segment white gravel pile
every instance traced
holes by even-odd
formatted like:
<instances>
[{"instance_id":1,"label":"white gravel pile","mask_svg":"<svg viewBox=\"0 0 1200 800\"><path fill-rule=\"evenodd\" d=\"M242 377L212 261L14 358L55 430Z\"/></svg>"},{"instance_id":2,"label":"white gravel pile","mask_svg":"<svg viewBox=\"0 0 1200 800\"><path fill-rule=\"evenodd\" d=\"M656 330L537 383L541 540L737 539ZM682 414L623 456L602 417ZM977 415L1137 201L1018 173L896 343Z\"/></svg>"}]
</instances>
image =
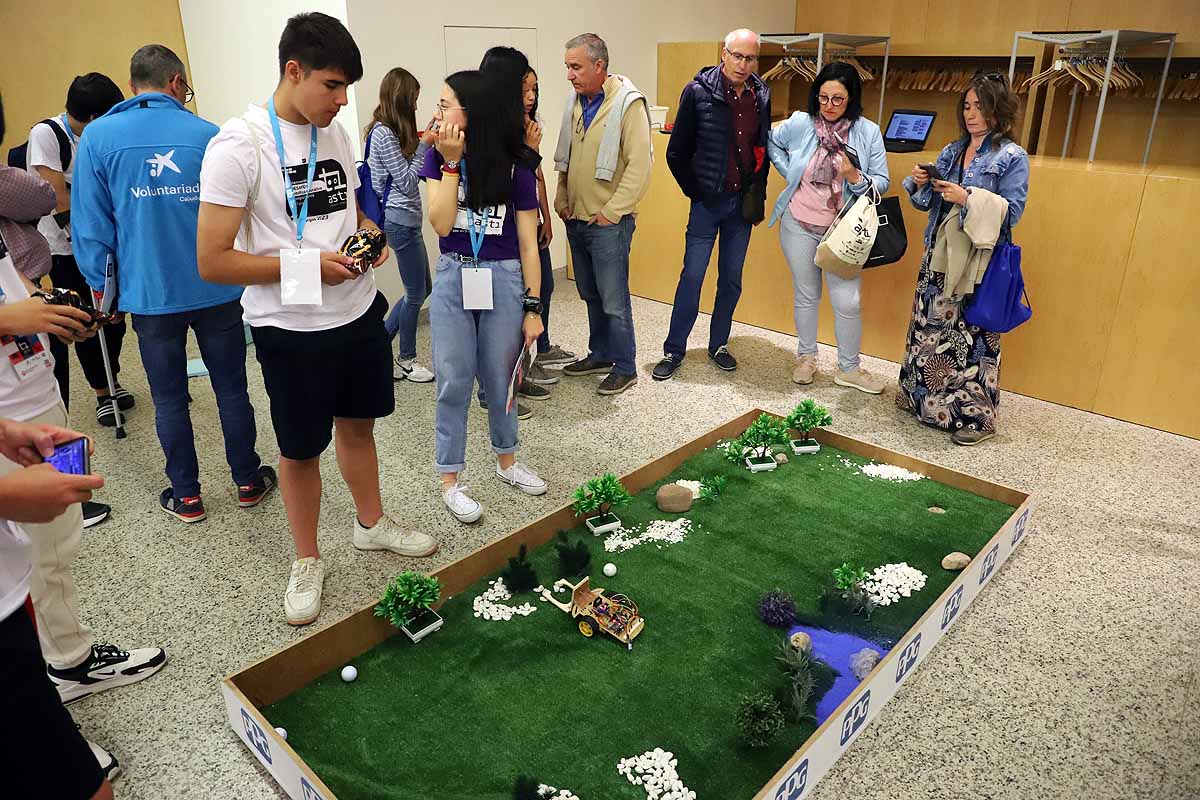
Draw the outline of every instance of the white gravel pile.
<instances>
[{"instance_id":1,"label":"white gravel pile","mask_svg":"<svg viewBox=\"0 0 1200 800\"><path fill-rule=\"evenodd\" d=\"M642 787L646 792L647 800L696 800L697 794L686 787L680 779L676 770L677 760L671 752L656 748L639 756L623 759L617 764L617 769L631 784Z\"/></svg>"},{"instance_id":2,"label":"white gravel pile","mask_svg":"<svg viewBox=\"0 0 1200 800\"><path fill-rule=\"evenodd\" d=\"M674 483L690 490L694 499L698 499L700 495L701 481L680 479Z\"/></svg>"},{"instance_id":3,"label":"white gravel pile","mask_svg":"<svg viewBox=\"0 0 1200 800\"><path fill-rule=\"evenodd\" d=\"M908 597L914 592L922 589L925 585L927 576L919 570L910 566L905 562L878 566L869 577L862 582L862 586L877 606L886 606Z\"/></svg>"},{"instance_id":4,"label":"white gravel pile","mask_svg":"<svg viewBox=\"0 0 1200 800\"><path fill-rule=\"evenodd\" d=\"M476 597L473 602L474 617L492 621L510 621L515 616L527 616L535 612L537 608L531 604L525 603L519 606L508 605L503 602L513 597L505 585L501 577L489 582L489 589L483 594Z\"/></svg>"},{"instance_id":5,"label":"white gravel pile","mask_svg":"<svg viewBox=\"0 0 1200 800\"><path fill-rule=\"evenodd\" d=\"M637 527L631 530L619 529L611 534L605 539L604 546L606 551L620 553L646 543L654 543L660 548L665 545L680 543L692 532L692 523L687 517L673 520L653 520L641 533Z\"/></svg>"},{"instance_id":6,"label":"white gravel pile","mask_svg":"<svg viewBox=\"0 0 1200 800\"><path fill-rule=\"evenodd\" d=\"M839 458L841 465L857 470L870 477L878 478L894 482L905 482L922 480L926 476L895 465L875 463L859 464L845 457Z\"/></svg>"},{"instance_id":7,"label":"white gravel pile","mask_svg":"<svg viewBox=\"0 0 1200 800\"><path fill-rule=\"evenodd\" d=\"M580 800L579 797L567 789L560 789L544 784L539 785L538 794L545 800Z\"/></svg>"}]
</instances>

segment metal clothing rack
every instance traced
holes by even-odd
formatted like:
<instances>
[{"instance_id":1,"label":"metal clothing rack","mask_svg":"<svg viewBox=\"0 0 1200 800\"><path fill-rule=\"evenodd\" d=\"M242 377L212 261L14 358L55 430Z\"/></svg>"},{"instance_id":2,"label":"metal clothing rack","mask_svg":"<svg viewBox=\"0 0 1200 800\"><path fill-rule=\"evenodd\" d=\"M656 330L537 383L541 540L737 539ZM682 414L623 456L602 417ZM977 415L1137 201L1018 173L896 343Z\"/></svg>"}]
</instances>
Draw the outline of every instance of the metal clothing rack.
<instances>
[{"instance_id":1,"label":"metal clothing rack","mask_svg":"<svg viewBox=\"0 0 1200 800\"><path fill-rule=\"evenodd\" d=\"M797 46L816 42L817 51L816 56L818 69L823 66L827 43L846 48L852 51L871 45L884 44L883 68L881 78L878 120L882 123L890 49L890 36L875 36L820 32L816 33L795 33L759 34L760 42L775 44L782 46L786 54L802 52Z\"/></svg>"},{"instance_id":2,"label":"metal clothing rack","mask_svg":"<svg viewBox=\"0 0 1200 800\"><path fill-rule=\"evenodd\" d=\"M1069 51L1072 47L1086 55L1086 45L1107 45L1107 57L1104 78L1095 119L1088 158L1089 163L1094 160L1114 62L1119 44L1121 47L1167 42L1168 48L1144 151L1142 163L1147 164L1177 36L1174 32L1154 32L1135 30L1115 29L1109 30L1075 31L1027 31L1015 32L1009 70L1010 86L1014 76L1019 42L1023 39L1055 45ZM1062 154L1065 158L1073 128L1078 95L1078 86L1072 92Z\"/></svg>"}]
</instances>

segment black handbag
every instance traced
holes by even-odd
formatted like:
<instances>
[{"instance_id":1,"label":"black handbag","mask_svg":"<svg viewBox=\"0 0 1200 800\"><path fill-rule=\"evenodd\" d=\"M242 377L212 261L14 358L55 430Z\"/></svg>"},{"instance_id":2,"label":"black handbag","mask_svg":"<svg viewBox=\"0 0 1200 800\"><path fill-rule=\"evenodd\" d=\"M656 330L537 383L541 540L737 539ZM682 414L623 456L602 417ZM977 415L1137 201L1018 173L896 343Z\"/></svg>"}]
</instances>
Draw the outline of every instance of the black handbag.
<instances>
[{"instance_id":1,"label":"black handbag","mask_svg":"<svg viewBox=\"0 0 1200 800\"><path fill-rule=\"evenodd\" d=\"M741 213L744 220L752 225L756 225L762 222L765 218L766 180L758 181L757 176L742 190L741 201Z\"/></svg>"},{"instance_id":2,"label":"black handbag","mask_svg":"<svg viewBox=\"0 0 1200 800\"><path fill-rule=\"evenodd\" d=\"M901 209L901 202L899 196L891 196L880 198L872 187L873 198L877 200L876 209L878 220L878 228L875 241L868 258L862 268L866 269L891 264L900 260L905 254L907 247L907 234Z\"/></svg>"}]
</instances>

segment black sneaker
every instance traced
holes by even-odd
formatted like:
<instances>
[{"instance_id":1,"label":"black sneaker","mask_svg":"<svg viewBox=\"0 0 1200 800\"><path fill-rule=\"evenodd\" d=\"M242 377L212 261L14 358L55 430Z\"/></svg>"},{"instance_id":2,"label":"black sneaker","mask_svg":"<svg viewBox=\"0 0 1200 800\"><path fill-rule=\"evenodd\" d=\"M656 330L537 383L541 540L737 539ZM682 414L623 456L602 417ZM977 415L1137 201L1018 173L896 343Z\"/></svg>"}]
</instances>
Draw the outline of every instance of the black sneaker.
<instances>
[{"instance_id":1,"label":"black sneaker","mask_svg":"<svg viewBox=\"0 0 1200 800\"><path fill-rule=\"evenodd\" d=\"M238 503L241 508L251 508L262 502L277 485L277 478L275 470L271 466L261 465L258 477L252 484L245 486L238 486Z\"/></svg>"},{"instance_id":2,"label":"black sneaker","mask_svg":"<svg viewBox=\"0 0 1200 800\"><path fill-rule=\"evenodd\" d=\"M93 644L91 654L79 666L61 670L47 664L47 673L58 692L63 703L68 704L101 691L138 682L157 672L165 664L166 654L162 648L142 648L131 651L125 651L111 644Z\"/></svg>"},{"instance_id":3,"label":"black sneaker","mask_svg":"<svg viewBox=\"0 0 1200 800\"><path fill-rule=\"evenodd\" d=\"M539 385L528 380L522 382L518 391L519 395L524 398L535 401L541 401L548 400L551 396L551 392L543 386Z\"/></svg>"},{"instance_id":4,"label":"black sneaker","mask_svg":"<svg viewBox=\"0 0 1200 800\"><path fill-rule=\"evenodd\" d=\"M133 408L136 403L136 399L134 395L118 384L117 384L113 395L116 399L118 407L121 411L126 411Z\"/></svg>"},{"instance_id":5,"label":"black sneaker","mask_svg":"<svg viewBox=\"0 0 1200 800\"><path fill-rule=\"evenodd\" d=\"M562 369L563 375L574 376L581 376L595 374L604 374L608 373L612 370L614 363L610 361L602 361L589 356L585 358L567 365Z\"/></svg>"},{"instance_id":6,"label":"black sneaker","mask_svg":"<svg viewBox=\"0 0 1200 800\"><path fill-rule=\"evenodd\" d=\"M206 512L200 496L180 498L174 498L172 487L167 487L160 495L160 506L163 511L186 523L195 523L206 519Z\"/></svg>"},{"instance_id":7,"label":"black sneaker","mask_svg":"<svg viewBox=\"0 0 1200 800\"><path fill-rule=\"evenodd\" d=\"M518 402L517 405L517 414L518 420L528 420L534 415L531 409ZM481 399L479 402L481 409L487 410L488 406L487 402Z\"/></svg>"},{"instance_id":8,"label":"black sneaker","mask_svg":"<svg viewBox=\"0 0 1200 800\"><path fill-rule=\"evenodd\" d=\"M111 396L97 397L96 419L99 424L106 427L115 427L116 423L116 413Z\"/></svg>"},{"instance_id":9,"label":"black sneaker","mask_svg":"<svg viewBox=\"0 0 1200 800\"><path fill-rule=\"evenodd\" d=\"M88 528L102 522L107 519L111 512L111 507L105 504L92 501L87 501L82 503L83 522L83 528Z\"/></svg>"},{"instance_id":10,"label":"black sneaker","mask_svg":"<svg viewBox=\"0 0 1200 800\"><path fill-rule=\"evenodd\" d=\"M713 351L709 352L709 357L716 365L720 369L724 371L734 371L737 367L737 361L728 350L727 346L723 345Z\"/></svg>"},{"instance_id":11,"label":"black sneaker","mask_svg":"<svg viewBox=\"0 0 1200 800\"><path fill-rule=\"evenodd\" d=\"M666 354L662 360L655 366L652 372L652 379L660 381L671 379L683 362L683 356L675 354Z\"/></svg>"},{"instance_id":12,"label":"black sneaker","mask_svg":"<svg viewBox=\"0 0 1200 800\"><path fill-rule=\"evenodd\" d=\"M626 376L618 374L614 372L610 372L598 387L597 393L601 395L615 395L623 392L637 383L637 375L632 375Z\"/></svg>"}]
</instances>

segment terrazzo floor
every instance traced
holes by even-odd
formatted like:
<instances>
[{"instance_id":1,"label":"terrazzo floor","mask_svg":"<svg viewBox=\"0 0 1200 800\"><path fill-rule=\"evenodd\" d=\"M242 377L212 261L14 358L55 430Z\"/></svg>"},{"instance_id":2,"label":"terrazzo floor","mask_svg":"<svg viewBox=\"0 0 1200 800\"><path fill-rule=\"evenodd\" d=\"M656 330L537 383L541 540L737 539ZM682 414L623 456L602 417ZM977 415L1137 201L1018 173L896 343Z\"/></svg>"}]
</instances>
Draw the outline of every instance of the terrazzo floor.
<instances>
[{"instance_id":1,"label":"terrazzo floor","mask_svg":"<svg viewBox=\"0 0 1200 800\"><path fill-rule=\"evenodd\" d=\"M809 797L896 800L941 798L1133 800L1196 800L1200 793L1200 501L1196 480L1200 442L1011 394L1004 394L1001 436L982 447L961 448L895 410L893 387L877 398L832 385L834 353L822 347L821 375L807 393L831 407L833 430L1042 496L1030 536L951 632ZM127 341L123 384L139 397L123 442L95 424L92 406L77 393L73 424L97 439L94 468L108 479L99 498L115 507L113 519L87 531L76 569L85 616L102 640L126 646L162 645L170 655L166 669L141 684L97 695L70 707L85 734L114 751L126 771L114 786L119 798L281 798L283 794L227 725L218 683L222 677L369 602L393 574L415 563L390 554L359 553L350 545L352 506L330 450L322 462L327 481L320 541L327 567L323 611L317 625L298 630L285 625L280 605L293 551L278 493L260 508L240 511L226 468L213 393L204 378L191 381L192 410L209 520L187 527L157 510L157 495L165 484L149 393L132 334ZM594 394L598 377L564 379L522 427L522 458L551 482L547 496L529 499L493 479L484 413L471 411L467 481L486 512L477 526L461 526L443 509L433 468L433 385L397 384L397 412L376 428L385 506L398 520L437 533L443 548L422 568L436 568L560 505L583 479L607 470L623 473L754 406L786 413L801 394L789 380L795 338L735 323L730 347L741 363L737 373L720 373L704 355L708 317L700 316L687 360L673 381L650 380L672 309L666 305L634 298L641 384L614 399ZM572 282L563 279L553 301L553 339L577 352L586 346L586 313ZM278 459L260 372L250 358L250 388L259 428L258 449L266 464ZM865 358L863 366L891 378L896 365ZM428 326L422 320L419 351L428 358ZM76 387L86 385L74 363Z\"/></svg>"}]
</instances>

